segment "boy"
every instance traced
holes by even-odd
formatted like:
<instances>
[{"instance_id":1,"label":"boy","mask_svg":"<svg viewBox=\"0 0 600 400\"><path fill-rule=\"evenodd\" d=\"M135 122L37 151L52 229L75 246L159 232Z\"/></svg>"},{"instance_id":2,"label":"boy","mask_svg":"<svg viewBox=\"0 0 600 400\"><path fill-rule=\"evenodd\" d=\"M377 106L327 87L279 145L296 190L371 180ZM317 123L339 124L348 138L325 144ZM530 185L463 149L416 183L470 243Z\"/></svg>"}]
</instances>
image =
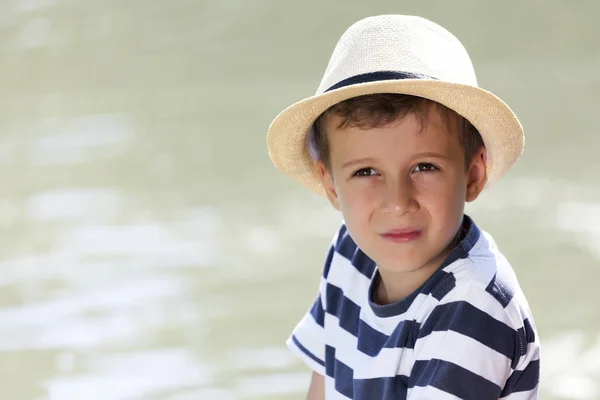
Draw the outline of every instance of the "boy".
<instances>
[{"instance_id":1,"label":"boy","mask_svg":"<svg viewBox=\"0 0 600 400\"><path fill-rule=\"evenodd\" d=\"M327 255L318 297L286 344L314 370L307 399L537 399L540 345L530 310L512 269L488 233L482 232L464 212L465 202L475 200L484 188L499 179L516 161L523 150L523 129L509 107L494 95L478 87L470 58L459 40L443 28L420 17L389 15L366 18L352 25L339 40L316 95L291 106L274 119L268 133L269 155L277 168L319 194L326 196L334 207L342 212L344 221Z\"/></svg>"}]
</instances>

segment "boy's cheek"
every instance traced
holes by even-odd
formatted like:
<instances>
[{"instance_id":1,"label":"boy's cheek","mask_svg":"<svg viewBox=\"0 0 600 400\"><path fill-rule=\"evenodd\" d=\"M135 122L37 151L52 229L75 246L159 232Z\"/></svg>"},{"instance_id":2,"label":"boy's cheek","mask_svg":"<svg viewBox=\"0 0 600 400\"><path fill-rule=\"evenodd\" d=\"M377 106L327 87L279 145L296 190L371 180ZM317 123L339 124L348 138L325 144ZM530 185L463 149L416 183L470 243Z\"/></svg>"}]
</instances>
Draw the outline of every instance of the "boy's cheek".
<instances>
[{"instance_id":1,"label":"boy's cheek","mask_svg":"<svg viewBox=\"0 0 600 400\"><path fill-rule=\"evenodd\" d=\"M361 226L367 223L373 210L373 207L369 200L349 193L342 193L340 199L340 208L345 221L350 223L354 226Z\"/></svg>"}]
</instances>

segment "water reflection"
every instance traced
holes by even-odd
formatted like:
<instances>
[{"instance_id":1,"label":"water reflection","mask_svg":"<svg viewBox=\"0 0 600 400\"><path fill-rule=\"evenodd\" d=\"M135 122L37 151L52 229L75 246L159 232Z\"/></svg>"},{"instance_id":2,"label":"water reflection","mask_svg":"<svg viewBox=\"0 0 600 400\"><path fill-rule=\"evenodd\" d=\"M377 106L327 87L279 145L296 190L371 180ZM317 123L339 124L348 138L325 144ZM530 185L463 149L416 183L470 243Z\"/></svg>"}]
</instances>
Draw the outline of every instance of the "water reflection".
<instances>
[{"instance_id":1,"label":"water reflection","mask_svg":"<svg viewBox=\"0 0 600 400\"><path fill-rule=\"evenodd\" d=\"M573 331L548 341L545 345L544 356L546 360L542 374L548 393L558 398L569 399L592 399L600 396L600 334L592 341L587 340L581 332Z\"/></svg>"},{"instance_id":2,"label":"water reflection","mask_svg":"<svg viewBox=\"0 0 600 400\"><path fill-rule=\"evenodd\" d=\"M46 383L50 398L69 399L103 400L107 399L122 400L153 397L157 394L167 394L174 389L179 389L185 387L195 387L211 381L212 369L207 366L203 367L184 349L163 349L161 350L124 353L95 357L83 361L91 373L83 374L75 374L68 376L55 378Z\"/></svg>"},{"instance_id":3,"label":"water reflection","mask_svg":"<svg viewBox=\"0 0 600 400\"><path fill-rule=\"evenodd\" d=\"M25 215L29 221L38 223L55 221L87 224L97 222L115 220L123 212L127 201L133 201L125 197L115 189L108 187L70 188L48 190L33 195L25 202Z\"/></svg>"},{"instance_id":4,"label":"water reflection","mask_svg":"<svg viewBox=\"0 0 600 400\"><path fill-rule=\"evenodd\" d=\"M122 153L129 141L133 139L133 128L131 120L122 115L91 115L70 120L65 122L58 119L41 120L39 126L31 127L20 127L27 132L36 136L28 150L28 161L30 165L37 166L62 165L73 165L93 162L100 158L106 158Z\"/></svg>"}]
</instances>

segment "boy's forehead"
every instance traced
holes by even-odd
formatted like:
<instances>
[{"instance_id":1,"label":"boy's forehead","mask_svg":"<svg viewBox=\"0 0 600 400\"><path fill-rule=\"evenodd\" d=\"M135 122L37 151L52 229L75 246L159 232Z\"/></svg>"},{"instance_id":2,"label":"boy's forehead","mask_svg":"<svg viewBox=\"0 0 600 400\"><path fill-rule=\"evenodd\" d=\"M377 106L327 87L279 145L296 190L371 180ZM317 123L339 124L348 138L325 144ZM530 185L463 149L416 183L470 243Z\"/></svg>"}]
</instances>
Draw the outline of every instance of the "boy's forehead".
<instances>
[{"instance_id":1,"label":"boy's forehead","mask_svg":"<svg viewBox=\"0 0 600 400\"><path fill-rule=\"evenodd\" d=\"M410 121L416 125L419 134L426 130L434 130L455 136L458 140L460 127L459 118L455 113L451 113L445 110L441 106L431 102L427 102L415 109L399 114L391 120L379 119L375 116L363 116L359 115L347 116L341 116L336 113L331 113L325 116L324 124L325 132L329 137L329 133L344 131L350 128L358 128L363 131L368 131L373 129L397 126Z\"/></svg>"}]
</instances>

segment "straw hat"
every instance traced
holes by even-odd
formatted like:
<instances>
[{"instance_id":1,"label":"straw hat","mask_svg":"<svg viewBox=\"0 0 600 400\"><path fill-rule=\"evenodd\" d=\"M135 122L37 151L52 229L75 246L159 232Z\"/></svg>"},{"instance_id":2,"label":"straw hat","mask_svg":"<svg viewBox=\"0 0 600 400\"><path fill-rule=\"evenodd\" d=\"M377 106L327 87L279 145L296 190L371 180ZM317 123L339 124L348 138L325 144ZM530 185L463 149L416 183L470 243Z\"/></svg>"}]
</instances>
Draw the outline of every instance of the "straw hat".
<instances>
[{"instance_id":1,"label":"straw hat","mask_svg":"<svg viewBox=\"0 0 600 400\"><path fill-rule=\"evenodd\" d=\"M317 117L333 105L350 98L374 93L395 93L413 95L433 100L453 110L471 122L480 132L487 150L487 187L493 184L511 167L521 154L524 144L523 130L516 116L503 101L491 93L478 87L474 69L468 54L459 40L444 28L421 17L397 15L383 15L366 18L355 23L342 35L335 48L316 94L290 106L279 114L273 121L268 131L267 142L270 158L276 168L320 195L325 193L315 167L318 157L312 145L312 126Z\"/></svg>"}]
</instances>

